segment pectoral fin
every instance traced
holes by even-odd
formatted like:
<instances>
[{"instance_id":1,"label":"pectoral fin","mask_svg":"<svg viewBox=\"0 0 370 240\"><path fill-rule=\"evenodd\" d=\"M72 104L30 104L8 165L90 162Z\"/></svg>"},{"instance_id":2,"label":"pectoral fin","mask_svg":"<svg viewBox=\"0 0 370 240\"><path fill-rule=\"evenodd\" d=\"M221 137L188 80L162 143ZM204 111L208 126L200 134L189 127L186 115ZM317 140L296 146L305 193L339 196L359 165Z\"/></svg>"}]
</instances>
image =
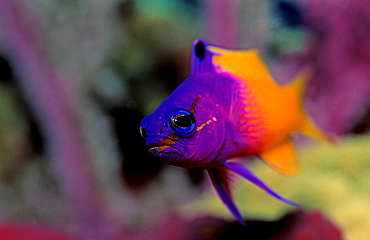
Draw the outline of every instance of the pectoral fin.
<instances>
[{"instance_id":1,"label":"pectoral fin","mask_svg":"<svg viewBox=\"0 0 370 240\"><path fill-rule=\"evenodd\" d=\"M274 146L261 154L260 155L261 158L270 166L276 170L282 173L287 174L294 174L298 173L299 169L299 165L298 163L296 154L292 140L290 138L285 141Z\"/></svg>"},{"instance_id":2,"label":"pectoral fin","mask_svg":"<svg viewBox=\"0 0 370 240\"><path fill-rule=\"evenodd\" d=\"M209 169L208 172L212 181L213 185L224 204L227 206L230 211L238 220L243 226L246 226L246 224L242 216L242 215L235 204L231 194L230 185L231 184L230 180L227 175L227 171L229 171L225 168L222 167L215 169Z\"/></svg>"}]
</instances>

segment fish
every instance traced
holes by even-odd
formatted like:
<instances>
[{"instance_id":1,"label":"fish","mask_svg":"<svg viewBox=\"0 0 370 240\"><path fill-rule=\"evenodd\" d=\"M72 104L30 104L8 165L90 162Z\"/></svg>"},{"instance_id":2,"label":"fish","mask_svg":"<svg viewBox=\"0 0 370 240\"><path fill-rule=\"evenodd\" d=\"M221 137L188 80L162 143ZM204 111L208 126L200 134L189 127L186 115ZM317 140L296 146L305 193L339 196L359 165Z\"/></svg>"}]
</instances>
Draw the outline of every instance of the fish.
<instances>
[{"instance_id":1,"label":"fish","mask_svg":"<svg viewBox=\"0 0 370 240\"><path fill-rule=\"evenodd\" d=\"M190 77L184 81L163 101L153 113L143 118L140 128L141 135L145 140L149 153L160 159L165 163L185 168L200 168L206 170L218 195L234 217L244 226L246 225L244 218L234 202L232 194L232 175L240 175L280 201L291 205L298 206L295 202L284 198L270 188L250 170L245 165L242 159L258 158L280 173L289 175L298 173L300 169L296 151L291 134L298 133L320 140L326 141L326 137L312 120L305 110L303 104L305 85L309 74L307 70L303 70L288 85L280 85L275 81L264 63L259 51L255 49L243 50L226 49L209 43L202 39L196 39L193 44Z\"/></svg>"}]
</instances>

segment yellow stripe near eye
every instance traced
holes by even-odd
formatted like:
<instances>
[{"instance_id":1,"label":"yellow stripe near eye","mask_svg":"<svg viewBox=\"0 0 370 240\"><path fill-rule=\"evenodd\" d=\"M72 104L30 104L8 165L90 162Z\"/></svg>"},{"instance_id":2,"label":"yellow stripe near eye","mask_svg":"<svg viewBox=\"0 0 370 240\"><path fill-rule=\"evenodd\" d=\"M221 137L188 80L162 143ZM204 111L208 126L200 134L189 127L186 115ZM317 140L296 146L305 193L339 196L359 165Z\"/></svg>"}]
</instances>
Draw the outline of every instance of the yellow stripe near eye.
<instances>
[{"instance_id":1,"label":"yellow stripe near eye","mask_svg":"<svg viewBox=\"0 0 370 240\"><path fill-rule=\"evenodd\" d=\"M201 126L197 127L197 131L201 130L202 129L207 125L213 122L217 121L218 120L214 117L213 118L202 124Z\"/></svg>"}]
</instances>

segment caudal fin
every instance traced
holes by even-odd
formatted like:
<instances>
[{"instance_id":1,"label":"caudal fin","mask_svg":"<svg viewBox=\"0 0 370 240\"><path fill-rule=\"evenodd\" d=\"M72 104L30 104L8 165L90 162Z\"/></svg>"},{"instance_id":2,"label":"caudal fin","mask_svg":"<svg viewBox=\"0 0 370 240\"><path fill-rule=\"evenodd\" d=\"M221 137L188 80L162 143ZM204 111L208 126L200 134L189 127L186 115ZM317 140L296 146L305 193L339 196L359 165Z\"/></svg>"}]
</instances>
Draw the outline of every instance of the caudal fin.
<instances>
[{"instance_id":1,"label":"caudal fin","mask_svg":"<svg viewBox=\"0 0 370 240\"><path fill-rule=\"evenodd\" d=\"M309 75L309 69L305 68L297 75L293 81L284 87L291 93L295 96L293 99L298 102L299 109L298 110L299 115L294 132L300 133L307 136L319 141L326 142L330 139L317 127L317 126L305 110L303 105L304 93ZM294 144L290 136L287 136L286 138L267 149L263 152L258 155L270 166L281 173L290 175L298 173L299 169L299 165L297 156Z\"/></svg>"},{"instance_id":2,"label":"caudal fin","mask_svg":"<svg viewBox=\"0 0 370 240\"><path fill-rule=\"evenodd\" d=\"M322 132L317 126L306 113L305 115L301 122L299 132L318 141L325 142L333 142L335 141L333 137L330 137Z\"/></svg>"},{"instance_id":3,"label":"caudal fin","mask_svg":"<svg viewBox=\"0 0 370 240\"><path fill-rule=\"evenodd\" d=\"M326 141L330 140L318 127L304 109L303 105L304 93L310 73L309 69L308 68L304 68L287 87L291 88L298 94L298 98L301 103L301 113L302 115L301 120L299 124L299 129L297 129L297 131L305 135L313 138L320 141Z\"/></svg>"}]
</instances>

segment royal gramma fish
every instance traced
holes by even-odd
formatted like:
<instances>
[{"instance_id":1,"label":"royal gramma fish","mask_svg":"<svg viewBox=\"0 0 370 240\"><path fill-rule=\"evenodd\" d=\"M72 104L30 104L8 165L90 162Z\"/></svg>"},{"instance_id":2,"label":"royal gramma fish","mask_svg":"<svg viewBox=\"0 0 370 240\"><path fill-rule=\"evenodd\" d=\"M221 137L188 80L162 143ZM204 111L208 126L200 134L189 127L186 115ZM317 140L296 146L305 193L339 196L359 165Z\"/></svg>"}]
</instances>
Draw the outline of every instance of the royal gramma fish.
<instances>
[{"instance_id":1,"label":"royal gramma fish","mask_svg":"<svg viewBox=\"0 0 370 240\"><path fill-rule=\"evenodd\" d=\"M187 168L201 168L207 171L218 194L223 202L234 216L245 226L245 222L232 197L230 173L233 172L248 180L279 200L292 205L296 203L281 197L256 176L240 161L235 161L236 158L246 158L257 157L261 159L274 169L285 174L293 174L298 172L299 168L295 147L292 140L291 135L298 132L319 139L325 140L326 138L309 117L303 107L303 98L307 71L303 71L287 85L282 86L273 79L257 50L253 49L244 51L229 50L210 44L203 40L196 40L193 45L191 75L171 94L166 98L154 112L143 119L141 125L141 135L146 141L149 153L172 165Z\"/></svg>"}]
</instances>

